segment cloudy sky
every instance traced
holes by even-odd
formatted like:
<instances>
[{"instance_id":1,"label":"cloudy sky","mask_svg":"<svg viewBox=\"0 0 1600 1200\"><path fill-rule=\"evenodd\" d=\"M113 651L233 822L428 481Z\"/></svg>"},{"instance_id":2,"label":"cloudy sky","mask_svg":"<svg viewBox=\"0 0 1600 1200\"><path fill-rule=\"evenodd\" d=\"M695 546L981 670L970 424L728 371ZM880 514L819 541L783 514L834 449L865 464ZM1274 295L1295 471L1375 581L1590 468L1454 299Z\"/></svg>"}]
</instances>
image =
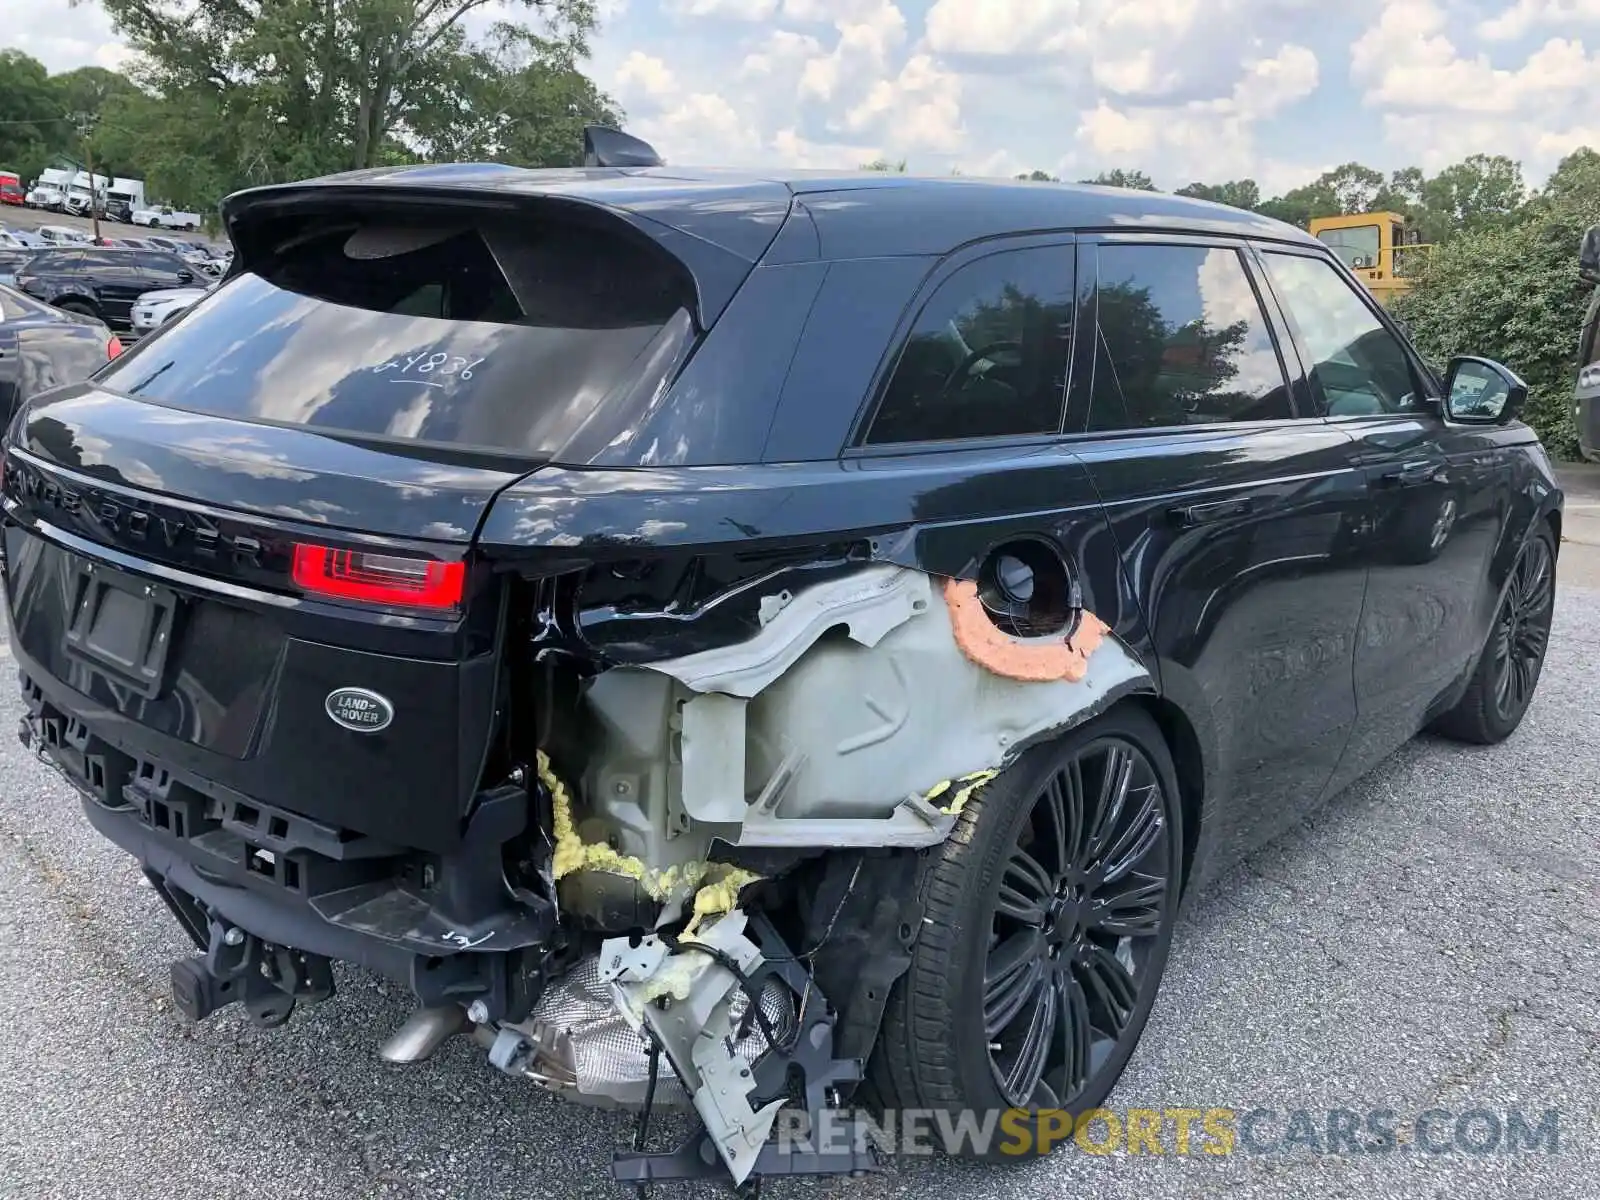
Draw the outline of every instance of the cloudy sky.
<instances>
[{"instance_id":1,"label":"cloudy sky","mask_svg":"<svg viewBox=\"0 0 1600 1200\"><path fill-rule=\"evenodd\" d=\"M1415 163L1431 171L1476 151L1511 154L1537 182L1568 150L1600 140L1600 0L601 0L606 16L591 71L629 113L629 126L677 163L851 167L881 155L908 160L913 171L1006 174L1039 167L1074 179L1113 166L1142 167L1162 186L1251 176L1271 195L1352 158L1386 170ZM31 52L55 71L89 63L116 66L126 55L98 7L59 0L0 0L0 42Z\"/></svg>"}]
</instances>

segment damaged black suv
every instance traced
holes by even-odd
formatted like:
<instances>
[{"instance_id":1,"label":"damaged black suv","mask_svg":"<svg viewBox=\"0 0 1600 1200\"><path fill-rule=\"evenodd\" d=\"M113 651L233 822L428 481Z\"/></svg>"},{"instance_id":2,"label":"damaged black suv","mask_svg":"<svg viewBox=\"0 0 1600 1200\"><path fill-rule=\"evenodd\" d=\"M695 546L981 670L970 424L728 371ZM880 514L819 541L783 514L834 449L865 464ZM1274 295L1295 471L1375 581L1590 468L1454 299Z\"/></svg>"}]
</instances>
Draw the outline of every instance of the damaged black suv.
<instances>
[{"instance_id":1,"label":"damaged black suv","mask_svg":"<svg viewBox=\"0 0 1600 1200\"><path fill-rule=\"evenodd\" d=\"M1550 625L1562 498L1534 433L1517 419L1526 388L1506 367L1462 357L1440 379L1327 249L1297 229L1225 206L1118 189L876 175L775 177L667 169L622 134L592 131L587 169L538 171L479 164L383 169L237 193L222 208L236 256L228 279L174 323L81 383L31 397L8 428L3 476L6 609L26 707L21 737L80 790L88 820L136 858L198 950L171 970L177 1006L196 1020L234 1002L265 1026L335 992L334 962L356 963L408 986L419 1006L382 1054L415 1062L458 1033L480 1040L496 1068L583 1102L693 1106L704 1128L684 1147L618 1154L618 1180L856 1171L872 1165L864 1145L776 1138L777 1118L887 1109L1083 1111L1107 1096L1147 1021L1182 897L1428 727L1486 744L1515 730L1535 690Z\"/></svg>"}]
</instances>

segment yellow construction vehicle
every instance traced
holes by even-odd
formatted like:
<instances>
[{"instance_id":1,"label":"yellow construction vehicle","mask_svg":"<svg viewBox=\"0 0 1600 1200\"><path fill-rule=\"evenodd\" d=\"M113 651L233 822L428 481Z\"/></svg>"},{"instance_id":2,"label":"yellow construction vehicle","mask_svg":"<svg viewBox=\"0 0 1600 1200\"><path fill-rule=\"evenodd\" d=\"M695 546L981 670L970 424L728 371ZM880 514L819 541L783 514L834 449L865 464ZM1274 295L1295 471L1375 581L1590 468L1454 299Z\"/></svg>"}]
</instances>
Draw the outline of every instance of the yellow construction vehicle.
<instances>
[{"instance_id":1,"label":"yellow construction vehicle","mask_svg":"<svg viewBox=\"0 0 1600 1200\"><path fill-rule=\"evenodd\" d=\"M1408 229L1403 215L1391 212L1370 212L1315 218L1310 221L1309 230L1312 235L1327 244L1384 305L1409 289L1432 250L1432 245L1423 243L1415 229Z\"/></svg>"}]
</instances>

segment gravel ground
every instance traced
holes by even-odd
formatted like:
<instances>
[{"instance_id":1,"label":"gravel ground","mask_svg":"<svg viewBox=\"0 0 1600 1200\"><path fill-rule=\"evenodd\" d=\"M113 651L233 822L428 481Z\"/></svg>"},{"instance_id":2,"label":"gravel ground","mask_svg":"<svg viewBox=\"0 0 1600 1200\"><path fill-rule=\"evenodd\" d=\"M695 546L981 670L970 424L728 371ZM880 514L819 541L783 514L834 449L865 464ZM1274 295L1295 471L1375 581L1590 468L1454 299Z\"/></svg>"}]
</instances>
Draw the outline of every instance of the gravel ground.
<instances>
[{"instance_id":1,"label":"gravel ground","mask_svg":"<svg viewBox=\"0 0 1600 1200\"><path fill-rule=\"evenodd\" d=\"M1600 1190L1594 1104L1600 1093L1600 867L1600 699L1590 677L1600 630L1600 591L1564 588L1541 692L1520 733L1487 751L1425 739L1412 744L1313 819L1200 895L1181 929L1151 1026L1111 1104L1121 1108L1393 1109L1403 1121L1426 1109L1561 1110L1560 1153L1426 1154L1406 1144L1393 1154L1173 1156L1090 1156L1071 1147L1046 1160L998 1168L916 1159L866 1180L768 1184L768 1196L1177 1197L1223 1189L1232 1196L1575 1196ZM0 985L13 1031L0 1045L0 1195L24 1197L427 1197L627 1196L608 1183L605 1163L631 1129L625 1118L565 1106L498 1075L462 1040L419 1068L385 1068L373 1051L408 1010L403 998L367 976L343 976L341 997L268 1034L229 1014L190 1028L166 999L166 964L189 951L152 892L139 887L132 862L91 833L69 791L5 736L0 752ZM11 729L18 704L0 687L0 728Z\"/></svg>"}]
</instances>

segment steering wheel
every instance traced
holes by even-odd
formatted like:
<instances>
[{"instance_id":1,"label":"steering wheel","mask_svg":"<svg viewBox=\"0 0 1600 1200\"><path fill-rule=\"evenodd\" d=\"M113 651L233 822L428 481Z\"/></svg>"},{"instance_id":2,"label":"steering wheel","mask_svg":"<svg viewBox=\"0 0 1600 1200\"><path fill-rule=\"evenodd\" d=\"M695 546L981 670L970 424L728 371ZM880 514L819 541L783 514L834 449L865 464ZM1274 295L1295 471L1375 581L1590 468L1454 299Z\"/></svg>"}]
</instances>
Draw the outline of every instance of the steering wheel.
<instances>
[{"instance_id":1,"label":"steering wheel","mask_svg":"<svg viewBox=\"0 0 1600 1200\"><path fill-rule=\"evenodd\" d=\"M1023 347L1021 341L1003 340L985 344L965 355L961 361L947 376L941 388L940 396L948 394L962 377L968 374L977 363L1002 351L1011 350L1017 353L1020 366L1020 358Z\"/></svg>"}]
</instances>

